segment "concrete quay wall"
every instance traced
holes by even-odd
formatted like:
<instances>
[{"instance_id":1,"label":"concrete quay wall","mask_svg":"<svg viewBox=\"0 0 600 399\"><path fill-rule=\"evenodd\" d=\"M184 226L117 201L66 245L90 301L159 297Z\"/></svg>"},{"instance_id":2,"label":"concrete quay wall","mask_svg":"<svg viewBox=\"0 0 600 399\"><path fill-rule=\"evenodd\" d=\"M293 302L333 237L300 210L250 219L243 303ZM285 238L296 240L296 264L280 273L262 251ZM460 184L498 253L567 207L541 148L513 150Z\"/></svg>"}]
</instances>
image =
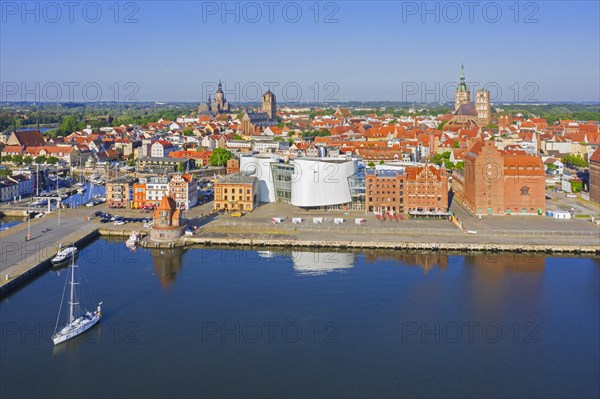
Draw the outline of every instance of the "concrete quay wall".
<instances>
[{"instance_id":1,"label":"concrete quay wall","mask_svg":"<svg viewBox=\"0 0 600 399\"><path fill-rule=\"evenodd\" d=\"M186 237L181 239L186 243L184 245L194 244L208 246L245 246L260 247L264 246L277 247L327 248L342 249L367 249L400 250L447 251L456 251L505 252L529 252L589 254L596 255L600 254L600 246L564 245L554 245L519 243L510 244L488 243L474 243L412 242L381 242L359 241L320 241L298 240L262 239L222 238L198 237Z\"/></svg>"}]
</instances>

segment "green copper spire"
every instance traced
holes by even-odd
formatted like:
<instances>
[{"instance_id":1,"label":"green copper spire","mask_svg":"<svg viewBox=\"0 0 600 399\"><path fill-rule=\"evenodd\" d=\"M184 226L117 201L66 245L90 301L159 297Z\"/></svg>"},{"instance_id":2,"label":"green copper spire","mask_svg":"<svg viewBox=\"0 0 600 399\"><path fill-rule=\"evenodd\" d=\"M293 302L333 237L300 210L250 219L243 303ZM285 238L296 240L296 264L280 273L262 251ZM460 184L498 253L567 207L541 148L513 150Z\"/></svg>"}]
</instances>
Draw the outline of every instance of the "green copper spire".
<instances>
[{"instance_id":1,"label":"green copper spire","mask_svg":"<svg viewBox=\"0 0 600 399\"><path fill-rule=\"evenodd\" d=\"M464 69L464 65L462 62L461 65L460 82L456 90L459 91L468 91L467 84L466 86L465 80Z\"/></svg>"}]
</instances>

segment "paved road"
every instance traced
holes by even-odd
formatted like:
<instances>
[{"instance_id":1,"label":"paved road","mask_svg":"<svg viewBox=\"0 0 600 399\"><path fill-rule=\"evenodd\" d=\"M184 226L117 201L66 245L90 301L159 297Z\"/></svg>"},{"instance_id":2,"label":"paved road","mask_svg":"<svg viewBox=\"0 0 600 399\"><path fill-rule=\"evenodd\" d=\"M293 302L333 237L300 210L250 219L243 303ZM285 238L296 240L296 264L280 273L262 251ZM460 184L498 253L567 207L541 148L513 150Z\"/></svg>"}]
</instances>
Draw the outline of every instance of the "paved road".
<instances>
[{"instance_id":1,"label":"paved road","mask_svg":"<svg viewBox=\"0 0 600 399\"><path fill-rule=\"evenodd\" d=\"M553 232L572 232L576 234L582 232L589 234L597 233L600 238L600 229L598 225L592 223L586 219L559 220L545 216L525 216L515 215L493 216L484 216L480 219L469 214L467 210L462 206L455 202L450 206L456 216L463 224L464 230L486 231L491 232L504 230L507 231L527 231L544 232L548 233Z\"/></svg>"},{"instance_id":2,"label":"paved road","mask_svg":"<svg viewBox=\"0 0 600 399\"><path fill-rule=\"evenodd\" d=\"M76 231L83 230L87 230L91 231L96 228L95 223L90 223L85 217L78 213L64 214L67 212L61 212L61 222L59 226L58 221L58 214L54 213L41 219L31 221L31 238L28 242L25 239L27 232L27 222L22 223L1 233L0 234L0 273L31 256L37 254L40 260L44 259L54 252L65 237Z\"/></svg>"}]
</instances>

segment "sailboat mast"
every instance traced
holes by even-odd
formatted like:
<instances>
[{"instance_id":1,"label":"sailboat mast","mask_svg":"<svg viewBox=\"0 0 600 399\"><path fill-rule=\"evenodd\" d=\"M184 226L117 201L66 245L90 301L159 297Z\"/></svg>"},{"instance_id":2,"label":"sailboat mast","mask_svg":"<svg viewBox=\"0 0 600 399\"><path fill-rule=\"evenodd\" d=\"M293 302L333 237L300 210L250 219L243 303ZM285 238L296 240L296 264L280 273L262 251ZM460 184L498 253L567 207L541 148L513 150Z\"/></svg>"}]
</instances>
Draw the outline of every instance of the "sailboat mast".
<instances>
[{"instance_id":1,"label":"sailboat mast","mask_svg":"<svg viewBox=\"0 0 600 399\"><path fill-rule=\"evenodd\" d=\"M74 270L75 268L73 262L71 265L71 278L70 299L70 303L69 324L73 322L74 306Z\"/></svg>"}]
</instances>

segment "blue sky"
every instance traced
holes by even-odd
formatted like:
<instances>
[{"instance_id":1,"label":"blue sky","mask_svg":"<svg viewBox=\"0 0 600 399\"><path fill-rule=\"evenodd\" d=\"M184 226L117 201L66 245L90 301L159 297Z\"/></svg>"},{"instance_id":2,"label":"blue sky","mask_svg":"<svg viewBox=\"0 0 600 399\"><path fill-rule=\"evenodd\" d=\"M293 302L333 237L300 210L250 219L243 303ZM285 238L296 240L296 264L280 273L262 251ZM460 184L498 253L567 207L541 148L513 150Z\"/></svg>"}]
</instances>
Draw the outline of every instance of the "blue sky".
<instances>
[{"instance_id":1,"label":"blue sky","mask_svg":"<svg viewBox=\"0 0 600 399\"><path fill-rule=\"evenodd\" d=\"M469 9L468 2L398 2L390 1L286 2L252 2L152 1L120 2L117 15L113 1L83 2L71 10L66 2L2 2L0 34L0 79L2 83L2 100L39 99L68 101L72 95L77 102L83 99L159 101L199 101L218 79L223 79L228 100L256 100L256 93L271 85L279 100L346 100L442 101L450 99L463 59L468 84L490 88L494 101L599 101L600 82L599 1L477 2Z\"/></svg>"}]
</instances>

